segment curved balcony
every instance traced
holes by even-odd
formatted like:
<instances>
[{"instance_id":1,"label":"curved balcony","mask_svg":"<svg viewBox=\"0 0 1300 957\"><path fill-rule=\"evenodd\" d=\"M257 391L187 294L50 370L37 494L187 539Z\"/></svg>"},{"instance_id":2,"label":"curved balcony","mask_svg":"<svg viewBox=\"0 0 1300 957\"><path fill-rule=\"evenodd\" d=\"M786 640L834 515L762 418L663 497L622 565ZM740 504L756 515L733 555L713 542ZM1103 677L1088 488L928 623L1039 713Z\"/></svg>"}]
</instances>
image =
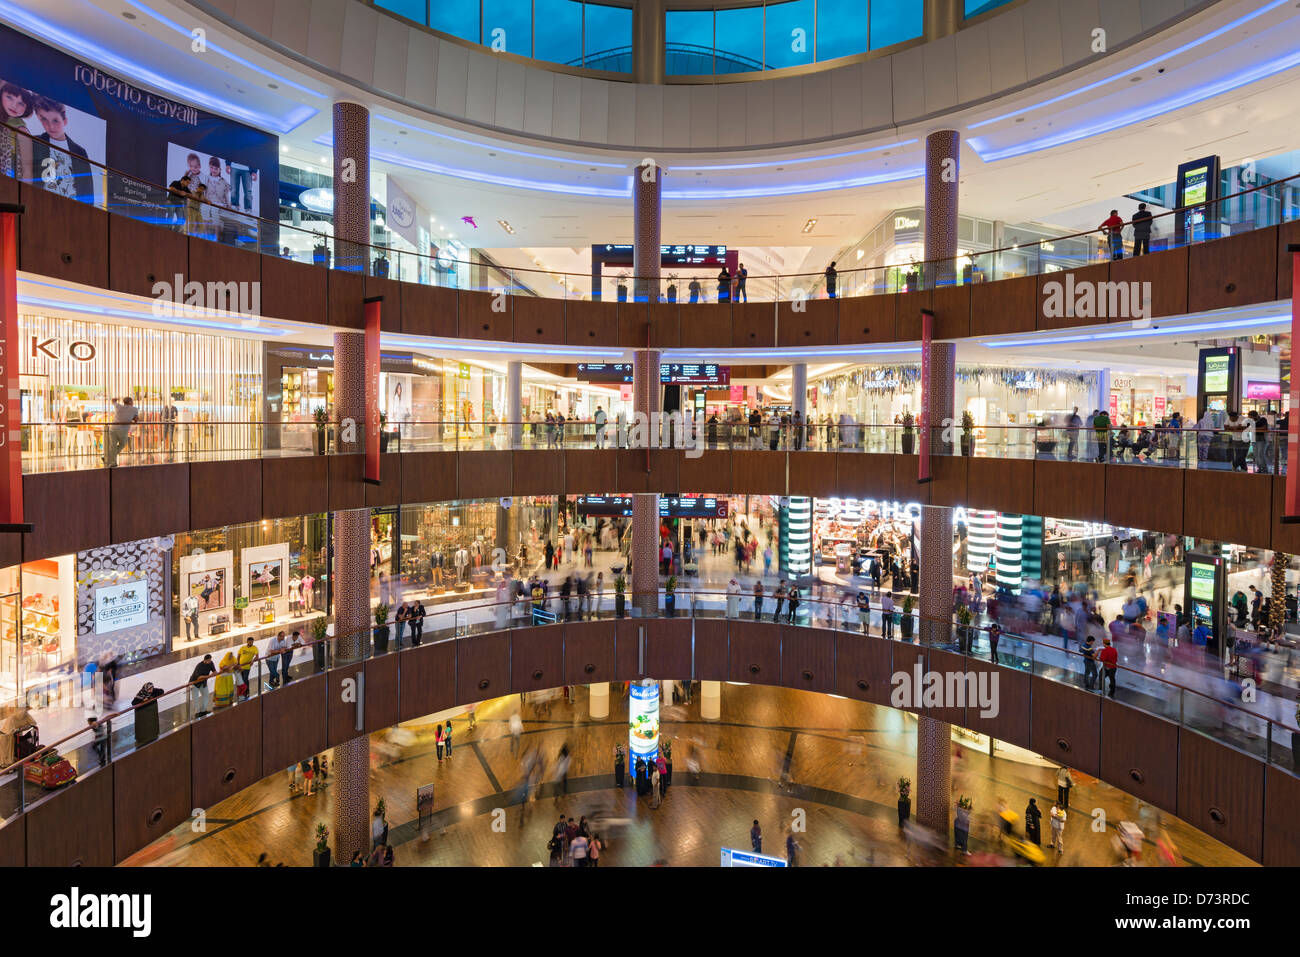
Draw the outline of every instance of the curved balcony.
<instances>
[{"instance_id":1,"label":"curved balcony","mask_svg":"<svg viewBox=\"0 0 1300 957\"><path fill-rule=\"evenodd\" d=\"M1300 796L1298 729L1231 700L1119 664L1116 699L1088 690L1081 657L1008 627L994 653L981 629L907 617L893 640L864 634L856 615L838 602L804 601L789 622L751 618L749 600L681 589L674 608L664 606L657 617L618 618L608 604L597 603L586 621L561 612L556 624L535 625L531 599L430 614L422 645L375 649L367 636L361 660L339 660L335 639L322 639L296 652L288 683L272 690L265 658L250 666L248 698L196 720L200 695L187 684L50 744L78 770L77 780L50 793L23 770L42 756L40 752L0 772L0 865L108 865L119 862L189 818L194 807L208 807L305 756L407 720L488 698L573 684L669 677L768 684L892 705L893 675L921 669L996 686L996 713L984 714L979 706L904 708L1016 744L1106 781L1177 816L1256 861L1272 865L1300 863L1300 827L1286 811ZM343 703L342 681L365 673L364 706ZM1191 649L1120 647L1121 655L1181 657Z\"/></svg>"}]
</instances>

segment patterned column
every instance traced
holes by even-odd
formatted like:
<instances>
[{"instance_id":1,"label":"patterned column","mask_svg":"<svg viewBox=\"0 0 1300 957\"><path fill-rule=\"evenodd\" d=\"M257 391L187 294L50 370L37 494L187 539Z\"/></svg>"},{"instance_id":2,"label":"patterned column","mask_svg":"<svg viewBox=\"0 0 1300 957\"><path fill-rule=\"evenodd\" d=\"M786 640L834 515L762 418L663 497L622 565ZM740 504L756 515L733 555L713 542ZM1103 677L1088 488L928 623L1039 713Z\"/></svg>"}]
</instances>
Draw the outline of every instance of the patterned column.
<instances>
[{"instance_id":1,"label":"patterned column","mask_svg":"<svg viewBox=\"0 0 1300 957\"><path fill-rule=\"evenodd\" d=\"M952 509L939 506L921 506L920 533L920 568L918 578L920 624L918 631L922 644L945 643L951 641L951 621L953 610L953 532Z\"/></svg>"},{"instance_id":2,"label":"patterned column","mask_svg":"<svg viewBox=\"0 0 1300 957\"><path fill-rule=\"evenodd\" d=\"M334 626L333 663L334 667L363 659L369 654L372 620L370 598L370 510L362 508L333 512L333 566ZM369 749L367 736L360 735L334 748L334 854L337 861L346 863L355 850L369 851ZM356 454L364 452L365 394L364 384L365 334L345 331L334 335L334 404L337 451Z\"/></svg>"},{"instance_id":3,"label":"patterned column","mask_svg":"<svg viewBox=\"0 0 1300 957\"><path fill-rule=\"evenodd\" d=\"M370 240L370 221L369 134L370 118L368 109L357 102L340 101L333 104L333 212L335 244L335 268L348 271L367 272L369 254L366 245Z\"/></svg>"},{"instance_id":4,"label":"patterned column","mask_svg":"<svg viewBox=\"0 0 1300 957\"><path fill-rule=\"evenodd\" d=\"M918 824L932 829L946 836L949 828L951 800L951 727L949 723L920 715L918 719L917 735L916 818Z\"/></svg>"},{"instance_id":5,"label":"patterned column","mask_svg":"<svg viewBox=\"0 0 1300 957\"><path fill-rule=\"evenodd\" d=\"M924 388L926 408L928 414L930 450L932 456L959 454L960 422L956 420L956 367L955 342L931 342L928 367L929 379Z\"/></svg>"},{"instance_id":6,"label":"patterned column","mask_svg":"<svg viewBox=\"0 0 1300 957\"><path fill-rule=\"evenodd\" d=\"M1286 572L1290 564L1290 554L1274 551L1271 573L1271 599L1270 606L1269 627L1284 625L1286 618Z\"/></svg>"},{"instance_id":7,"label":"patterned column","mask_svg":"<svg viewBox=\"0 0 1300 957\"><path fill-rule=\"evenodd\" d=\"M659 298L661 263L661 201L664 170L651 161L634 167L633 174L633 299L637 302L657 302Z\"/></svg>"},{"instance_id":8,"label":"patterned column","mask_svg":"<svg viewBox=\"0 0 1300 957\"><path fill-rule=\"evenodd\" d=\"M928 135L926 141L925 209L925 240L924 257L926 261L924 287L928 289L955 284L955 259L958 249L958 203L960 135L956 130L939 130Z\"/></svg>"},{"instance_id":9,"label":"patterned column","mask_svg":"<svg viewBox=\"0 0 1300 957\"><path fill-rule=\"evenodd\" d=\"M633 498L632 545L632 570L630 586L633 593L632 602L645 615L657 614L659 581L658 572L660 523L658 493L636 493ZM635 414L649 417L661 411L660 354L658 350L637 350L634 354L633 397ZM657 437L647 425L645 435L652 446L657 444ZM636 452L638 459L647 453Z\"/></svg>"}]
</instances>

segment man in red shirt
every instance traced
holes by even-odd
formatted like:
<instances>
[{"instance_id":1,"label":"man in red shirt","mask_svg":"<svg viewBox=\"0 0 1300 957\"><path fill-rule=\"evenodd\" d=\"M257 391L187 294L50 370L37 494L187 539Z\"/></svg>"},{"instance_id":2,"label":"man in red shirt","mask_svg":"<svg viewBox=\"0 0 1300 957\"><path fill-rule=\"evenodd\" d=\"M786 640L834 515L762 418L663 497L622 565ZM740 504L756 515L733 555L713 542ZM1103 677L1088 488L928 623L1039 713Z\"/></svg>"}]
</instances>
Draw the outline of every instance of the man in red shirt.
<instances>
[{"instance_id":1,"label":"man in red shirt","mask_svg":"<svg viewBox=\"0 0 1300 957\"><path fill-rule=\"evenodd\" d=\"M1112 260L1119 260L1123 258L1123 246L1122 231L1124 223L1117 210L1112 209L1108 218L1100 224L1099 228L1109 239Z\"/></svg>"},{"instance_id":2,"label":"man in red shirt","mask_svg":"<svg viewBox=\"0 0 1300 957\"><path fill-rule=\"evenodd\" d=\"M1117 650L1113 645L1110 637L1105 637L1104 646L1097 655L1098 659L1102 662L1104 670L1103 675L1109 686L1107 693L1110 697L1115 698L1117 663L1118 657Z\"/></svg>"}]
</instances>

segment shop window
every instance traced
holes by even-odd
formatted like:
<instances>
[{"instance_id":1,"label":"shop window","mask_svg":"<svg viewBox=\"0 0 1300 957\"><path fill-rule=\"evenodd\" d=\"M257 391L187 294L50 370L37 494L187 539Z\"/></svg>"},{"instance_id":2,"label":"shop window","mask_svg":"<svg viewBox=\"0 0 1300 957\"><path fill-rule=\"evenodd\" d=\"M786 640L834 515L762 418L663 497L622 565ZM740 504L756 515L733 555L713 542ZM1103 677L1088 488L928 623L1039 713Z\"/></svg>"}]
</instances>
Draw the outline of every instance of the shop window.
<instances>
[{"instance_id":1,"label":"shop window","mask_svg":"<svg viewBox=\"0 0 1300 957\"><path fill-rule=\"evenodd\" d=\"M776 69L807 64L813 61L815 42L815 0L788 0L788 2L768 4L765 9L765 69Z\"/></svg>"},{"instance_id":2,"label":"shop window","mask_svg":"<svg viewBox=\"0 0 1300 957\"><path fill-rule=\"evenodd\" d=\"M401 16L422 24L428 24L428 13L426 0L376 0L376 6L382 9L388 10ZM434 0L435 5L439 5L442 0Z\"/></svg>"},{"instance_id":3,"label":"shop window","mask_svg":"<svg viewBox=\"0 0 1300 957\"><path fill-rule=\"evenodd\" d=\"M532 56L531 15L531 4L517 2L513 0L483 0L482 14L483 18L482 43L497 52L505 52L527 57Z\"/></svg>"},{"instance_id":4,"label":"shop window","mask_svg":"<svg viewBox=\"0 0 1300 957\"><path fill-rule=\"evenodd\" d=\"M571 66L582 66L582 41L583 5L577 0L534 0L534 58Z\"/></svg>"},{"instance_id":5,"label":"shop window","mask_svg":"<svg viewBox=\"0 0 1300 957\"><path fill-rule=\"evenodd\" d=\"M874 0L870 7L870 48L874 50L921 37L923 33L923 20L924 0Z\"/></svg>"},{"instance_id":6,"label":"shop window","mask_svg":"<svg viewBox=\"0 0 1300 957\"><path fill-rule=\"evenodd\" d=\"M719 74L758 71L763 67L763 7L756 6L716 11L715 28L715 72Z\"/></svg>"},{"instance_id":7,"label":"shop window","mask_svg":"<svg viewBox=\"0 0 1300 957\"><path fill-rule=\"evenodd\" d=\"M822 61L865 52L868 48L868 0L817 0L817 25L816 60Z\"/></svg>"},{"instance_id":8,"label":"shop window","mask_svg":"<svg viewBox=\"0 0 1300 957\"><path fill-rule=\"evenodd\" d=\"M433 0L430 6L428 26L441 32L477 43L481 42L480 27L480 11L479 0Z\"/></svg>"}]
</instances>

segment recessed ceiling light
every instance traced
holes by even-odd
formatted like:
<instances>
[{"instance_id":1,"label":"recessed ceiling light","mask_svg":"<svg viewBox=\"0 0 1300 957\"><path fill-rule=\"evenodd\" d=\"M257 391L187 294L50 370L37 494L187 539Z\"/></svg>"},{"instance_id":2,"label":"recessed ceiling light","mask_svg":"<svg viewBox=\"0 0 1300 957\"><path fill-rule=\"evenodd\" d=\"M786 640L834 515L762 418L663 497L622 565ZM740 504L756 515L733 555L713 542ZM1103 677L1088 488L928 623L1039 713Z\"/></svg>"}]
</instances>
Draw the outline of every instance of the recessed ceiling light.
<instances>
[{"instance_id":1,"label":"recessed ceiling light","mask_svg":"<svg viewBox=\"0 0 1300 957\"><path fill-rule=\"evenodd\" d=\"M589 170L591 172L596 172L598 168L594 167L590 167Z\"/></svg>"},{"instance_id":2,"label":"recessed ceiling light","mask_svg":"<svg viewBox=\"0 0 1300 957\"><path fill-rule=\"evenodd\" d=\"M1143 78L1139 75L1135 75L1131 77L1130 76L1129 81L1132 82L1139 82Z\"/></svg>"},{"instance_id":3,"label":"recessed ceiling light","mask_svg":"<svg viewBox=\"0 0 1300 957\"><path fill-rule=\"evenodd\" d=\"M784 172L785 168L786 167L777 167L775 172Z\"/></svg>"},{"instance_id":4,"label":"recessed ceiling light","mask_svg":"<svg viewBox=\"0 0 1300 957\"><path fill-rule=\"evenodd\" d=\"M330 162L329 157L324 156L320 157L320 163L326 163Z\"/></svg>"},{"instance_id":5,"label":"recessed ceiling light","mask_svg":"<svg viewBox=\"0 0 1300 957\"><path fill-rule=\"evenodd\" d=\"M817 223L817 218L810 218L806 223L802 230L804 234L810 233Z\"/></svg>"},{"instance_id":6,"label":"recessed ceiling light","mask_svg":"<svg viewBox=\"0 0 1300 957\"><path fill-rule=\"evenodd\" d=\"M399 129L398 132L399 135L407 135L407 130L403 129Z\"/></svg>"},{"instance_id":7,"label":"recessed ceiling light","mask_svg":"<svg viewBox=\"0 0 1300 957\"><path fill-rule=\"evenodd\" d=\"M508 234L513 235L515 234L515 230L510 223L502 219L497 221L498 223Z\"/></svg>"},{"instance_id":8,"label":"recessed ceiling light","mask_svg":"<svg viewBox=\"0 0 1300 957\"><path fill-rule=\"evenodd\" d=\"M274 90L279 88L279 85L273 82L268 82L267 87Z\"/></svg>"},{"instance_id":9,"label":"recessed ceiling light","mask_svg":"<svg viewBox=\"0 0 1300 957\"><path fill-rule=\"evenodd\" d=\"M490 157L495 157L498 155L494 152L489 152L488 155Z\"/></svg>"},{"instance_id":10,"label":"recessed ceiling light","mask_svg":"<svg viewBox=\"0 0 1300 957\"><path fill-rule=\"evenodd\" d=\"M121 14L122 17L129 20L133 20L137 19L136 15L129 11L122 11Z\"/></svg>"},{"instance_id":11,"label":"recessed ceiling light","mask_svg":"<svg viewBox=\"0 0 1300 957\"><path fill-rule=\"evenodd\" d=\"M1016 123L1023 123L1024 121L1024 117L1017 117L1015 120Z\"/></svg>"},{"instance_id":12,"label":"recessed ceiling light","mask_svg":"<svg viewBox=\"0 0 1300 957\"><path fill-rule=\"evenodd\" d=\"M281 153L283 154L287 154L289 150L288 146L286 145L282 145L281 149Z\"/></svg>"}]
</instances>

